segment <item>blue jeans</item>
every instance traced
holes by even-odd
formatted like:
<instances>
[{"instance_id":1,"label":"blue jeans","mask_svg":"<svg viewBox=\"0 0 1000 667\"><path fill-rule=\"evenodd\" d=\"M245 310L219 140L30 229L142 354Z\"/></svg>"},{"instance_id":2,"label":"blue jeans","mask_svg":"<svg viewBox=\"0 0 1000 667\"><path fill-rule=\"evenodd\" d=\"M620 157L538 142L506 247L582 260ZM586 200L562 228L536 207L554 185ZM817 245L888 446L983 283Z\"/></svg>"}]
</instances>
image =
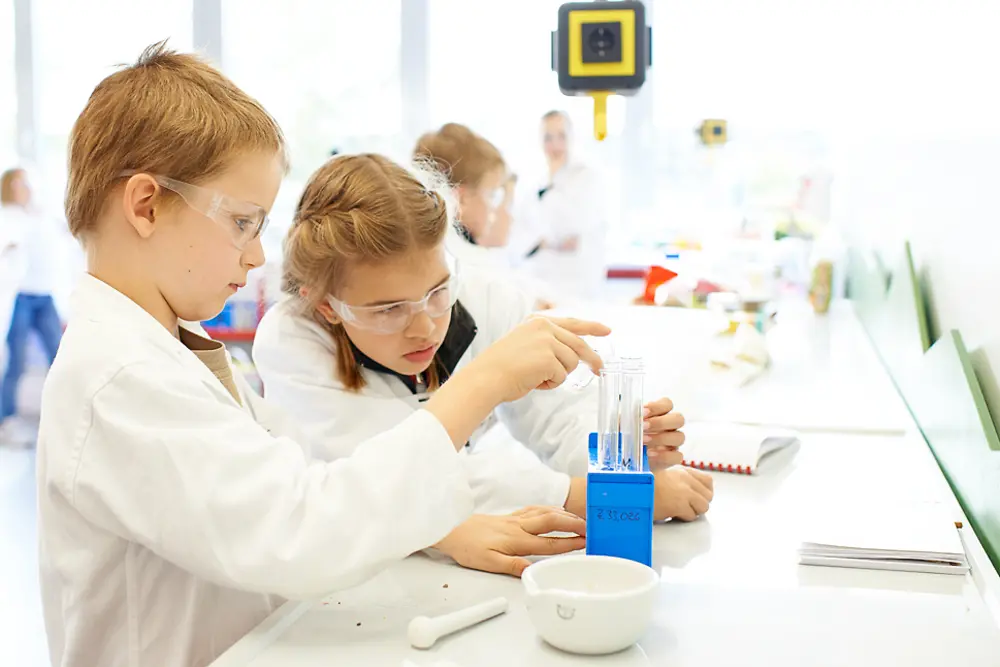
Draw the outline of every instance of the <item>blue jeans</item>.
<instances>
[{"instance_id":1,"label":"blue jeans","mask_svg":"<svg viewBox=\"0 0 1000 667\"><path fill-rule=\"evenodd\" d=\"M21 293L17 295L11 319L10 329L7 336L8 354L7 366L0 390L0 420L17 414L17 390L20 379L25 369L25 360L29 334L33 330L38 334L45 352L51 364L56 355L62 334L62 326L51 296Z\"/></svg>"}]
</instances>

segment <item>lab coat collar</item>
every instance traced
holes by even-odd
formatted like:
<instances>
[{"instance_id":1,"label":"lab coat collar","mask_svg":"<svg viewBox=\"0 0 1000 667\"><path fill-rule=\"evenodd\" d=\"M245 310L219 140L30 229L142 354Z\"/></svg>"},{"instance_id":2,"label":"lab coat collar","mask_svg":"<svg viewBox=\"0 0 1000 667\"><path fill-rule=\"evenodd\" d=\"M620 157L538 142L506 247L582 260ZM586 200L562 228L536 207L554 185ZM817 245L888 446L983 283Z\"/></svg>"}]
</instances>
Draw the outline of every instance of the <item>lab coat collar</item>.
<instances>
[{"instance_id":1,"label":"lab coat collar","mask_svg":"<svg viewBox=\"0 0 1000 667\"><path fill-rule=\"evenodd\" d=\"M479 245L474 238L472 232L465 226L459 222L455 226L457 233L468 242L473 245Z\"/></svg>"},{"instance_id":2,"label":"lab coat collar","mask_svg":"<svg viewBox=\"0 0 1000 667\"><path fill-rule=\"evenodd\" d=\"M472 344L478 332L478 328L471 314L458 300L453 307L449 329L441 346L436 353L434 362L437 366L442 383L453 374L459 361ZM394 376L401 380L411 393L417 393L416 378L397 373L370 358L350 342L355 361L363 367L384 375Z\"/></svg>"},{"instance_id":3,"label":"lab coat collar","mask_svg":"<svg viewBox=\"0 0 1000 667\"><path fill-rule=\"evenodd\" d=\"M173 356L182 366L199 375L203 382L222 399L240 408L240 404L196 355L151 315L128 297L103 281L87 273L80 280L70 302L72 318L100 323L106 323L119 327L126 327L155 347ZM178 324L194 335L207 338L203 329L196 323L182 322Z\"/></svg>"},{"instance_id":4,"label":"lab coat collar","mask_svg":"<svg viewBox=\"0 0 1000 667\"><path fill-rule=\"evenodd\" d=\"M130 326L138 328L141 333L160 346L180 345L179 341L161 324L151 315L137 304L118 290L87 272L80 280L71 300L71 314L74 319L86 320L95 322L128 321Z\"/></svg>"}]
</instances>

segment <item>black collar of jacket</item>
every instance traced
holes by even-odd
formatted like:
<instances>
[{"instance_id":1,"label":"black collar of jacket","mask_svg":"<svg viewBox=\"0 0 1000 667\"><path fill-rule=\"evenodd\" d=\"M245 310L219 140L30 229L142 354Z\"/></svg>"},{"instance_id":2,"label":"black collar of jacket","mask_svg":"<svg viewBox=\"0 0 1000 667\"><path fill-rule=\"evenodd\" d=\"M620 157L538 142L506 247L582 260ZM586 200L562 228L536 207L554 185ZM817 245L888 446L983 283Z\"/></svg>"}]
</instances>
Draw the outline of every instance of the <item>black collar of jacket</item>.
<instances>
[{"instance_id":1,"label":"black collar of jacket","mask_svg":"<svg viewBox=\"0 0 1000 667\"><path fill-rule=\"evenodd\" d=\"M456 225L458 232L465 240L474 245L478 245L471 232L469 229L460 223Z\"/></svg>"},{"instance_id":2,"label":"black collar of jacket","mask_svg":"<svg viewBox=\"0 0 1000 667\"><path fill-rule=\"evenodd\" d=\"M478 328L472 316L459 301L453 307L449 329L435 356L434 362L437 366L440 381L444 382L454 371L459 361L471 345L478 332ZM416 381L414 377L400 374L371 359L351 343L354 358L359 365L372 371L397 377L412 393L416 393Z\"/></svg>"}]
</instances>

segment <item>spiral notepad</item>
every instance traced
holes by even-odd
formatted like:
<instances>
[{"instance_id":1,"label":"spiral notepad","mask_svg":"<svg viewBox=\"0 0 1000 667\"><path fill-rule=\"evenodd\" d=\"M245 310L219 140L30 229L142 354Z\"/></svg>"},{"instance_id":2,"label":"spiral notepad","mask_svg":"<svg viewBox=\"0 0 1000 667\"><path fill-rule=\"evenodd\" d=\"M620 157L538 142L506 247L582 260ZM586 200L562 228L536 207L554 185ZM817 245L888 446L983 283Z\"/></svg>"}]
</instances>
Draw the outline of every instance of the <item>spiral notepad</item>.
<instances>
[{"instance_id":1,"label":"spiral notepad","mask_svg":"<svg viewBox=\"0 0 1000 667\"><path fill-rule=\"evenodd\" d=\"M687 437L681 451L684 456L683 465L697 469L752 475L762 458L772 452L797 442L799 436L792 431L735 424L704 422L691 422L682 429Z\"/></svg>"},{"instance_id":2,"label":"spiral notepad","mask_svg":"<svg viewBox=\"0 0 1000 667\"><path fill-rule=\"evenodd\" d=\"M962 539L950 513L944 506L926 503L909 505L897 505L873 507L868 505L846 506L838 503L835 511L815 511L802 529L803 540L799 550L800 564L854 568L963 575L970 570Z\"/></svg>"}]
</instances>

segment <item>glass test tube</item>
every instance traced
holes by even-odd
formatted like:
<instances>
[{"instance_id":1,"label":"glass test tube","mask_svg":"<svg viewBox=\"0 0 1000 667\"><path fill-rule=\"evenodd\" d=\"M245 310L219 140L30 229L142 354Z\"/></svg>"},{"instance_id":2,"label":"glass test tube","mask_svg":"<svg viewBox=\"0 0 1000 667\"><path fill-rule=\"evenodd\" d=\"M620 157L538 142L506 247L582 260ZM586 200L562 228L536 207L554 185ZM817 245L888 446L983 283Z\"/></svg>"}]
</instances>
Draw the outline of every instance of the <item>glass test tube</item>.
<instances>
[{"instance_id":1,"label":"glass test tube","mask_svg":"<svg viewBox=\"0 0 1000 667\"><path fill-rule=\"evenodd\" d=\"M621 359L621 382L620 420L621 442L621 469L628 471L641 472L643 468L643 393L644 367L642 358Z\"/></svg>"},{"instance_id":2,"label":"glass test tube","mask_svg":"<svg viewBox=\"0 0 1000 667\"><path fill-rule=\"evenodd\" d=\"M606 360L600 372L599 381L598 432L598 450L597 465L600 470L617 470L620 462L619 441L620 390L621 380L620 364L615 360Z\"/></svg>"}]
</instances>

